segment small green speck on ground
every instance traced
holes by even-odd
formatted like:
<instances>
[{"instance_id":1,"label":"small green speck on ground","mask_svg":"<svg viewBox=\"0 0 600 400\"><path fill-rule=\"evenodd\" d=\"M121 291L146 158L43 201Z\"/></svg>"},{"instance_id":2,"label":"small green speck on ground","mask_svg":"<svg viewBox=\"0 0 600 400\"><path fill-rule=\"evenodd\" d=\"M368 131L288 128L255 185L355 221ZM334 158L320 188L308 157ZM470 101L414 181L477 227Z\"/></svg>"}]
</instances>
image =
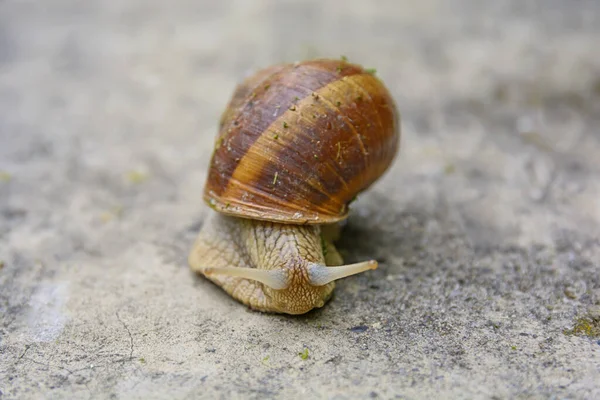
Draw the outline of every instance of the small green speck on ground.
<instances>
[{"instance_id":1,"label":"small green speck on ground","mask_svg":"<svg viewBox=\"0 0 600 400\"><path fill-rule=\"evenodd\" d=\"M456 170L456 169L455 165L451 164L447 164L444 169L444 173L447 175L453 174Z\"/></svg>"},{"instance_id":2,"label":"small green speck on ground","mask_svg":"<svg viewBox=\"0 0 600 400\"><path fill-rule=\"evenodd\" d=\"M146 362L145 358L141 357L140 359L139 357L139 362L145 364Z\"/></svg>"},{"instance_id":3,"label":"small green speck on ground","mask_svg":"<svg viewBox=\"0 0 600 400\"><path fill-rule=\"evenodd\" d=\"M517 350L517 346L513 346L515 345L511 346L511 350L516 351Z\"/></svg>"},{"instance_id":4,"label":"small green speck on ground","mask_svg":"<svg viewBox=\"0 0 600 400\"><path fill-rule=\"evenodd\" d=\"M264 357L261 361L262 364L266 366L268 366L268 362L270 358L270 356L268 355Z\"/></svg>"},{"instance_id":5,"label":"small green speck on ground","mask_svg":"<svg viewBox=\"0 0 600 400\"><path fill-rule=\"evenodd\" d=\"M100 215L100 218L102 222L106 223L116 219L118 219L122 216L123 212L123 207L121 206L115 206L111 208L111 209L104 212Z\"/></svg>"},{"instance_id":6,"label":"small green speck on ground","mask_svg":"<svg viewBox=\"0 0 600 400\"><path fill-rule=\"evenodd\" d=\"M127 179L130 183L135 184L140 184L148 180L149 178L148 174L138 171L130 171L127 175Z\"/></svg>"},{"instance_id":7,"label":"small green speck on ground","mask_svg":"<svg viewBox=\"0 0 600 400\"><path fill-rule=\"evenodd\" d=\"M570 336L583 336L591 338L600 338L600 319L598 319L587 317L583 317L578 319L572 329L567 330L563 331L564 334Z\"/></svg>"},{"instance_id":8,"label":"small green speck on ground","mask_svg":"<svg viewBox=\"0 0 600 400\"><path fill-rule=\"evenodd\" d=\"M0 171L0 182L9 182L11 179L11 175L8 173L4 171Z\"/></svg>"},{"instance_id":9,"label":"small green speck on ground","mask_svg":"<svg viewBox=\"0 0 600 400\"><path fill-rule=\"evenodd\" d=\"M307 348L303 348L305 349L303 351L298 353L298 354L302 360L307 360L309 357L309 352Z\"/></svg>"},{"instance_id":10,"label":"small green speck on ground","mask_svg":"<svg viewBox=\"0 0 600 400\"><path fill-rule=\"evenodd\" d=\"M2 269L5 265L4 261L2 260L0 260L0 269Z\"/></svg>"}]
</instances>

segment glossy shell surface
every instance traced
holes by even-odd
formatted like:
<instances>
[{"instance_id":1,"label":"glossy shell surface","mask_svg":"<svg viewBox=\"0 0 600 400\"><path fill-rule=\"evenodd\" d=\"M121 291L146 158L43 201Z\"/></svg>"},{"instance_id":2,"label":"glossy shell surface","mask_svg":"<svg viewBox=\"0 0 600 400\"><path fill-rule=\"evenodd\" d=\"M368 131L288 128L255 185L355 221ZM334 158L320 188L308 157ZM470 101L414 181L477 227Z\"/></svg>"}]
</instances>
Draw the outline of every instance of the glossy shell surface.
<instances>
[{"instance_id":1,"label":"glossy shell surface","mask_svg":"<svg viewBox=\"0 0 600 400\"><path fill-rule=\"evenodd\" d=\"M216 140L204 193L204 199L214 210L234 216L294 224L320 224L337 222L347 217L349 203L372 184L389 168L399 148L400 132L400 117L392 97L382 82L371 72L357 65L340 60L315 60L292 64L275 65L257 72L239 85L221 119L220 130Z\"/></svg>"}]
</instances>

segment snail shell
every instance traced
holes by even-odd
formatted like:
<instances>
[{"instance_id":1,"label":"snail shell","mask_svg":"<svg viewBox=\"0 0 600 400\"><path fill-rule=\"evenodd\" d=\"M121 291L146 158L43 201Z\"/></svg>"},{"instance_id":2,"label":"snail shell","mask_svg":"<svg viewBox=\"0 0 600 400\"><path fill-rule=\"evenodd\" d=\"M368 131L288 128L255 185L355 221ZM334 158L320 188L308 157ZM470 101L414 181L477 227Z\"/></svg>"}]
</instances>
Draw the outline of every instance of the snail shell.
<instances>
[{"instance_id":1,"label":"snail shell","mask_svg":"<svg viewBox=\"0 0 600 400\"><path fill-rule=\"evenodd\" d=\"M375 182L388 168L398 152L400 135L400 117L392 97L381 81L371 72L357 65L341 60L324 59L272 66L256 73L238 86L221 120L204 192L204 200L218 212L238 217L292 224L325 224L339 221L347 218L349 202Z\"/></svg>"}]
</instances>

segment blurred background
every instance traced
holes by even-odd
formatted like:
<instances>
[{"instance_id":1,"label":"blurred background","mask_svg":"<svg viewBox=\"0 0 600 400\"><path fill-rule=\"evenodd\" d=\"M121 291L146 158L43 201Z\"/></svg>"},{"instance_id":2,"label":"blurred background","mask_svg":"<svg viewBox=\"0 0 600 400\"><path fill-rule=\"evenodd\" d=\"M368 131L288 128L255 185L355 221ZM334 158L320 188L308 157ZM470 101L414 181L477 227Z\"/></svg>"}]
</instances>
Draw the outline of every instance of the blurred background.
<instances>
[{"instance_id":1,"label":"blurred background","mask_svg":"<svg viewBox=\"0 0 600 400\"><path fill-rule=\"evenodd\" d=\"M248 1L175 0L37 1L0 0L0 354L0 397L21 398L53 390L54 395L135 397L139 392L158 397L200 394L349 396L348 387L356 387L356 396L488 396L514 397L536 394L594 398L598 393L598 345L590 339L600 332L598 261L600 257L600 2L592 0ZM402 116L402 150L391 170L355 204L341 249L349 261L376 257L383 266L373 273L340 282L335 300L315 315L300 319L269 318L248 312L205 281L190 275L184 259L207 211L200 198L219 118L237 83L249 73L275 63L340 56L373 69L393 93ZM302 364L295 353L310 345L311 362ZM581 342L563 332L590 334Z\"/></svg>"},{"instance_id":2,"label":"blurred background","mask_svg":"<svg viewBox=\"0 0 600 400\"><path fill-rule=\"evenodd\" d=\"M102 192L109 185L123 185L150 177L164 180L158 192L143 190L151 196L186 196L181 201L197 207L217 121L237 82L252 71L274 63L346 55L351 61L376 69L397 100L403 119L402 155L388 179L396 179L398 188L423 184L423 179L459 169L485 193L506 184L518 189L512 197L545 198L548 183L555 180L557 167L577 171L577 163L595 163L599 141L592 128L599 118L598 101L600 96L599 11L595 1L395 1L169 1L54 1L50 2L4 1L0 8L0 159L3 174L36 186L22 192L30 202L46 202L45 196L62 196L74 180ZM600 222L599 206L578 203L576 187L563 200L584 208L595 223ZM76 196L68 203L77 211L93 204L76 204L90 200ZM467 182L452 182L452 186L464 184L467 192L456 196L478 196ZM97 194L108 203L131 199L111 199L112 193ZM590 182L593 193L600 195L598 183ZM548 236L536 238L547 244L553 240ZM33 201L31 193L44 193Z\"/></svg>"}]
</instances>

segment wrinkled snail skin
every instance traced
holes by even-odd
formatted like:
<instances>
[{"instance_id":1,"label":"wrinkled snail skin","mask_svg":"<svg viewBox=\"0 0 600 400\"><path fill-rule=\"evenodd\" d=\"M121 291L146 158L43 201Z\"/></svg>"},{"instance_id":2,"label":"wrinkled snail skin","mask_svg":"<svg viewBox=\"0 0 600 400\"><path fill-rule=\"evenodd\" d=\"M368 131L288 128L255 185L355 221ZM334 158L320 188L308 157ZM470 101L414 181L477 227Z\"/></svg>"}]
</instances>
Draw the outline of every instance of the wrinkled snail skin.
<instances>
[{"instance_id":1,"label":"wrinkled snail skin","mask_svg":"<svg viewBox=\"0 0 600 400\"><path fill-rule=\"evenodd\" d=\"M193 271L203 274L237 300L258 311L293 314L303 314L314 308L322 307L332 295L335 283L331 282L323 286L313 286L308 282L307 267L310 262L331 265L341 265L342 259L329 239L321 236L321 227L317 225L293 225L238 218L212 212L207 218L189 256L189 263ZM289 272L290 280L288 288L281 290L276 290L257 281L220 274L204 274L207 266L219 268L233 266L245 268L253 268L273 271L282 270Z\"/></svg>"},{"instance_id":2,"label":"wrinkled snail skin","mask_svg":"<svg viewBox=\"0 0 600 400\"><path fill-rule=\"evenodd\" d=\"M373 261L343 266L341 257L333 245L336 224L347 218L349 204L386 172L398 152L400 139L400 118L393 99L381 81L362 67L342 60L312 60L299 63L275 65L259 71L242 82L236 89L221 119L204 191L204 200L214 210L204 224L189 257L190 267L221 287L234 298L256 310L292 314L301 314L324 305L332 295L335 280L374 268L378 265Z\"/></svg>"}]
</instances>

